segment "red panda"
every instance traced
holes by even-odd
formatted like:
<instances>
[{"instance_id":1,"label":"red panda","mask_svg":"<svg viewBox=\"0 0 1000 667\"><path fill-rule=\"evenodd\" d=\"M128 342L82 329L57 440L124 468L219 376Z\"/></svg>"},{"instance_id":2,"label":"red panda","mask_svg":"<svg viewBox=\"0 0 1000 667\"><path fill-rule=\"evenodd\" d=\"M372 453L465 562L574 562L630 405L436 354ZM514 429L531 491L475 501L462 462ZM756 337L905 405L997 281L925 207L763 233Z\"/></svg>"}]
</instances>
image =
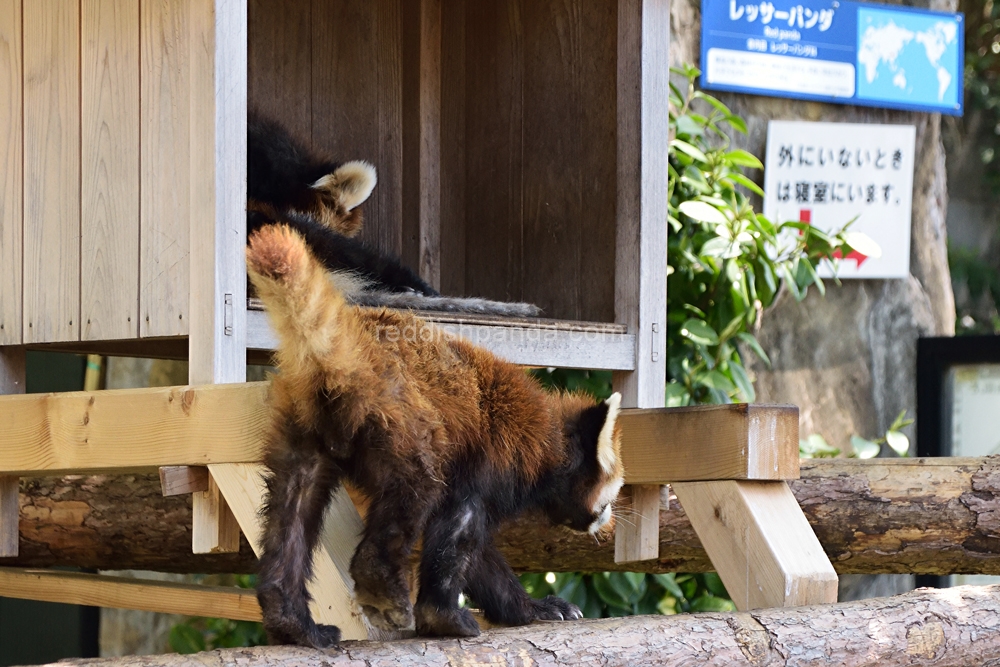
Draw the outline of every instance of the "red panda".
<instances>
[{"instance_id":1,"label":"red panda","mask_svg":"<svg viewBox=\"0 0 1000 667\"><path fill-rule=\"evenodd\" d=\"M617 424L620 394L598 404L585 395L549 393L521 369L406 312L350 306L300 236L287 226L274 225L259 229L250 240L246 255L251 279L266 307L279 341L276 357L278 370L271 387L273 422L265 460L269 472L264 517L264 547L259 569L258 596L270 641L326 648L340 640L337 627L317 625L310 616L306 583L311 573L311 556L332 490L347 479L370 499L363 536L350 565L358 601L372 624L391 630L415 625L418 635L475 636L479 627L469 611L458 606L459 593L467 594L494 624L523 625L538 619L579 619L580 609L556 597L534 600L524 590L493 542L499 523L530 509L541 510L553 524L595 533L610 526L611 505L624 481ZM411 605L407 577L410 554L418 537L423 539L416 604Z\"/></svg>"}]
</instances>

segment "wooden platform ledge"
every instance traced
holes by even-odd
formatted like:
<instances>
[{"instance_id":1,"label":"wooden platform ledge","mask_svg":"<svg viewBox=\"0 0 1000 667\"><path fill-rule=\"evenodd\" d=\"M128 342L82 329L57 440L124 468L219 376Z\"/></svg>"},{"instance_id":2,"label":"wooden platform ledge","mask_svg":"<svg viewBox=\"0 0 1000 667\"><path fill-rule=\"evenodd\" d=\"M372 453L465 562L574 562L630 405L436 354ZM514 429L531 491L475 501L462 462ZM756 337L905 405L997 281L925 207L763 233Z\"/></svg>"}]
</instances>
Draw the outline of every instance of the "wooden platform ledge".
<instances>
[{"instance_id":1,"label":"wooden platform ledge","mask_svg":"<svg viewBox=\"0 0 1000 667\"><path fill-rule=\"evenodd\" d=\"M223 650L194 656L162 655L59 662L60 667L77 664L89 667L178 667L192 664L214 667L238 664L248 667L288 667L307 664L360 667L398 667L474 665L539 665L617 664L633 667L704 665L734 667L784 667L829 664L845 667L923 665L953 666L994 664L1000 652L1000 586L923 589L900 596L826 606L768 610L752 613L645 616L582 621L537 623L524 628L491 630L472 640L405 640L389 643L347 642L340 648L324 652L288 647L265 647Z\"/></svg>"},{"instance_id":2,"label":"wooden platform ledge","mask_svg":"<svg viewBox=\"0 0 1000 667\"><path fill-rule=\"evenodd\" d=\"M162 466L249 462L260 461L268 415L266 405L267 382L239 384L0 396L0 475L24 477L103 471L153 472ZM798 411L794 406L736 405L622 411L620 418L623 434L623 454L627 484L662 484L668 482L722 480L785 480L798 478Z\"/></svg>"}]
</instances>

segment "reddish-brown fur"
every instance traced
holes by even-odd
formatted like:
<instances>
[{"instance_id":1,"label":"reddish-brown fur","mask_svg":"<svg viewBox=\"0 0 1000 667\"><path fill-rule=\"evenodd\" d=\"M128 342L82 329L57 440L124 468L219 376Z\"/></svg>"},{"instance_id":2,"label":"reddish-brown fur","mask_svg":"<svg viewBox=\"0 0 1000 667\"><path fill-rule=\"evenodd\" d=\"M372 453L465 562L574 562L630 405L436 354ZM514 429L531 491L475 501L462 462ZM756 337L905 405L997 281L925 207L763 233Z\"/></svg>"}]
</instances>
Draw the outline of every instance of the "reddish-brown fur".
<instances>
[{"instance_id":1,"label":"reddish-brown fur","mask_svg":"<svg viewBox=\"0 0 1000 667\"><path fill-rule=\"evenodd\" d=\"M267 459L271 472L259 595L271 640L325 646L336 640L336 630L316 626L309 617L304 584L310 573L310 556L329 492L346 476L371 498L365 532L351 565L358 598L371 622L387 628L406 627L416 618L418 633L476 635L476 623L456 605L458 592L469 592L491 620L515 624L542 618L578 617L578 609L558 599L532 600L522 590L490 538L498 522L531 506L543 508L554 522L593 531L603 511L590 505L609 486L613 495L622 478L617 429L610 429L612 471L597 466L597 432L616 411L585 396L547 393L522 370L461 339L451 337L409 313L350 307L296 233L283 226L268 226L254 234L247 252L249 272L281 342L276 353L280 372L273 380L271 395L275 424ZM411 610L405 571L413 543L423 535L424 549L417 606Z\"/></svg>"}]
</instances>

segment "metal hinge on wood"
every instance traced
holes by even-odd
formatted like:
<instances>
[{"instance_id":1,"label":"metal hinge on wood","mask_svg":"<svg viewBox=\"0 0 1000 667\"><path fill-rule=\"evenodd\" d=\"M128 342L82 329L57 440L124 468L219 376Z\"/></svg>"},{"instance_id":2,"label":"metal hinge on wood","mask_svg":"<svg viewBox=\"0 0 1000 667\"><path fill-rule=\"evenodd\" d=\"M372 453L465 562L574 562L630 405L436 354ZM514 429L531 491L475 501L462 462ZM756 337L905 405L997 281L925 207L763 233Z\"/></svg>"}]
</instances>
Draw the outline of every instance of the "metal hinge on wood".
<instances>
[{"instance_id":1,"label":"metal hinge on wood","mask_svg":"<svg viewBox=\"0 0 1000 667\"><path fill-rule=\"evenodd\" d=\"M233 294L227 292L224 296L224 334L227 336L233 336Z\"/></svg>"},{"instance_id":2,"label":"metal hinge on wood","mask_svg":"<svg viewBox=\"0 0 1000 667\"><path fill-rule=\"evenodd\" d=\"M659 355L657 348L657 335L659 332L659 325L655 321L652 325L652 347L651 358L652 362L657 362Z\"/></svg>"}]
</instances>

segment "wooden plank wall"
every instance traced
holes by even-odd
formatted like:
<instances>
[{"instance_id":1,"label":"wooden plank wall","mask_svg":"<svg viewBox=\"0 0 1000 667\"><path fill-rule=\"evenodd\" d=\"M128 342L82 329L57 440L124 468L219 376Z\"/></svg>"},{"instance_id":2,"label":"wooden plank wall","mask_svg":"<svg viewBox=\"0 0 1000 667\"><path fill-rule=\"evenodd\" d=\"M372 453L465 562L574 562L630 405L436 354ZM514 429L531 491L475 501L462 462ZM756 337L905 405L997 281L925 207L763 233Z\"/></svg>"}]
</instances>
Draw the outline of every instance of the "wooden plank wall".
<instances>
[{"instance_id":1,"label":"wooden plank wall","mask_svg":"<svg viewBox=\"0 0 1000 667\"><path fill-rule=\"evenodd\" d=\"M0 120L0 183L0 345L15 345L22 341L21 297L22 257L23 149L22 118L22 91L21 0L0 0Z\"/></svg>"},{"instance_id":2,"label":"wooden plank wall","mask_svg":"<svg viewBox=\"0 0 1000 667\"><path fill-rule=\"evenodd\" d=\"M464 206L443 197L442 237L447 240L458 226L465 226L464 261L453 262L454 247L442 255L442 284L443 290L536 302L553 318L614 321L614 229L616 186L616 45L617 3L613 0L497 0L485 3L474 0L445 0L444 13L442 104L442 173L465 173Z\"/></svg>"},{"instance_id":3,"label":"wooden plank wall","mask_svg":"<svg viewBox=\"0 0 1000 667\"><path fill-rule=\"evenodd\" d=\"M140 268L140 335L145 336L183 335L188 332L190 219L191 212L190 167L191 115L190 102L190 17L183 2L162 0L140 0L141 90L143 112L140 122L141 161ZM201 120L210 121L209 113L204 113Z\"/></svg>"},{"instance_id":4,"label":"wooden plank wall","mask_svg":"<svg viewBox=\"0 0 1000 667\"><path fill-rule=\"evenodd\" d=\"M250 105L272 115L337 160L366 159L377 165L380 185L364 208L366 223L361 238L395 254L433 279L437 270L443 292L533 301L555 318L614 321L617 104L616 100L617 0L440 0L440 4L402 0L250 0L249 91ZM440 264L421 254L422 210L429 211L420 137L434 120L427 108L440 115L440 181L440 215ZM414 79L420 76L420 53L441 58L440 112L420 98ZM421 18L426 11L441 13L440 47L428 50L428 31L421 31Z\"/></svg>"},{"instance_id":5,"label":"wooden plank wall","mask_svg":"<svg viewBox=\"0 0 1000 667\"><path fill-rule=\"evenodd\" d=\"M23 39L24 171L23 339L25 343L78 340L80 336L80 113L79 69L80 3L57 0L32 0L22 4Z\"/></svg>"},{"instance_id":6,"label":"wooden plank wall","mask_svg":"<svg viewBox=\"0 0 1000 667\"><path fill-rule=\"evenodd\" d=\"M402 254L402 0L340 0L334 4L325 0L249 0L249 106L279 120L317 150L339 160L364 159L376 165L379 185L363 209L366 221L359 238L387 252Z\"/></svg>"},{"instance_id":7,"label":"wooden plank wall","mask_svg":"<svg viewBox=\"0 0 1000 667\"><path fill-rule=\"evenodd\" d=\"M195 5L209 0L0 0L0 104L3 110L0 132L0 344L126 339L142 336L184 335L188 332L190 193L190 122L199 111L190 102L190 14Z\"/></svg>"},{"instance_id":8,"label":"wooden plank wall","mask_svg":"<svg viewBox=\"0 0 1000 667\"><path fill-rule=\"evenodd\" d=\"M82 51L81 56L82 159L81 220L81 313L83 341L134 338L138 331L140 165L139 146L139 4L134 0L83 0L81 18Z\"/></svg>"}]
</instances>

